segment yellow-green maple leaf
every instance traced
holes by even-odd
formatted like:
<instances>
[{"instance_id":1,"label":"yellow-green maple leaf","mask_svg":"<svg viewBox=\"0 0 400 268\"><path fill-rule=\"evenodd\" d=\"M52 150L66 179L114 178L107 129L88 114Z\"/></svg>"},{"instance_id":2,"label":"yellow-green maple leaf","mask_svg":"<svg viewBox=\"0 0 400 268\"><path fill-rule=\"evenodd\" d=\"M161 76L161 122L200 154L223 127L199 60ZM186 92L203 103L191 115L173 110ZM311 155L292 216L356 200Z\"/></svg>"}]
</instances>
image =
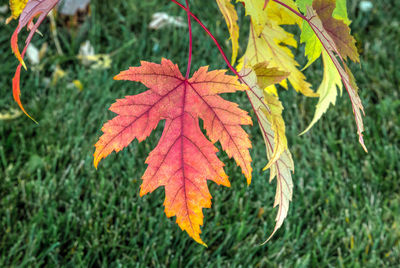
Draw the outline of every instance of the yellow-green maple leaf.
<instances>
[{"instance_id":1,"label":"yellow-green maple leaf","mask_svg":"<svg viewBox=\"0 0 400 268\"><path fill-rule=\"evenodd\" d=\"M258 37L253 26L250 26L250 35L248 45L245 54L239 61L239 69L243 64L245 57L248 65L252 66L265 61L269 63L269 67L274 67L290 73L287 80L288 80L296 91L310 97L319 96L311 90L311 85L305 80L306 78L302 72L297 68L299 65L295 59L293 53L287 46L297 47L297 43L293 35L287 32L275 22L271 21L265 25L264 29ZM273 85L268 88L268 92L276 94L276 90ZM280 83L284 88L288 88L286 80L285 80Z\"/></svg>"},{"instance_id":2,"label":"yellow-green maple leaf","mask_svg":"<svg viewBox=\"0 0 400 268\"><path fill-rule=\"evenodd\" d=\"M283 107L277 96L269 94L261 88L271 83L275 83L286 78L288 74L284 72L280 71L276 68L268 68L268 64L264 62L252 67L247 65L243 67L240 73L246 83L251 88L247 92L250 101L257 116L259 124L265 143L267 156L269 161L264 170L270 168L270 183L276 176L277 180L277 184L274 207L279 206L278 212L275 220L276 222L274 230L267 240L266 243L282 225L287 215L290 201L292 200L293 188L292 176L291 173L294 172L294 164L289 150L287 144L287 139L285 133L285 125L282 115Z\"/></svg>"},{"instance_id":3,"label":"yellow-green maple leaf","mask_svg":"<svg viewBox=\"0 0 400 268\"><path fill-rule=\"evenodd\" d=\"M219 8L224 17L229 31L231 43L232 43L232 55L231 62L233 65L236 60L238 52L239 46L238 40L239 38L239 27L237 23L238 17L237 13L233 5L230 0L216 0Z\"/></svg>"},{"instance_id":4,"label":"yellow-green maple leaf","mask_svg":"<svg viewBox=\"0 0 400 268\"><path fill-rule=\"evenodd\" d=\"M270 94L263 90L264 88L280 82L288 77L289 73L281 71L277 68L269 68L269 63L265 62L261 62L252 67L246 66L242 68L241 73L246 83L252 90L248 91L248 95L258 119L263 135L269 137L264 137L266 144L267 142L266 138L273 137L274 143L275 144L268 155L269 162L264 169L267 169L278 160L280 156L288 147L285 132L285 124L282 115L283 107L277 96Z\"/></svg>"},{"instance_id":5,"label":"yellow-green maple leaf","mask_svg":"<svg viewBox=\"0 0 400 268\"><path fill-rule=\"evenodd\" d=\"M353 45L349 29L347 25L340 21L335 21L331 18L333 9L332 4L335 0L315 0L312 6L307 6L307 17L310 25L321 42L322 46L332 62L340 77L343 84L348 92L352 105L359 137L359 141L366 152L367 150L363 138L364 127L362 117L364 110L358 93L358 89L353 75L347 66L345 61L346 57L353 59L358 59L358 54L355 48L352 48ZM336 91L336 86L327 89ZM320 106L320 109L325 109L327 106ZM319 9L320 13L316 13ZM325 28L326 25L328 29Z\"/></svg>"},{"instance_id":6,"label":"yellow-green maple leaf","mask_svg":"<svg viewBox=\"0 0 400 268\"><path fill-rule=\"evenodd\" d=\"M324 29L329 35L333 40L335 44L340 56L345 60L348 58L355 62L359 62L359 56L355 45L356 41L350 33L351 31L349 27L345 22L340 19L336 19L333 15L336 8L336 0L314 0L312 7L315 11L322 23Z\"/></svg>"},{"instance_id":7,"label":"yellow-green maple leaf","mask_svg":"<svg viewBox=\"0 0 400 268\"><path fill-rule=\"evenodd\" d=\"M341 77L333 62L325 51L323 51L322 56L324 68L324 73L322 82L317 91L320 97L318 102L316 106L316 110L312 121L309 125L303 132L303 134L310 130L312 127L322 116L329 108L330 104L335 105L336 100L337 96L337 86L340 90L341 95L342 93L343 86L342 82Z\"/></svg>"},{"instance_id":8,"label":"yellow-green maple leaf","mask_svg":"<svg viewBox=\"0 0 400 268\"><path fill-rule=\"evenodd\" d=\"M300 37L300 41L305 44L305 55L308 59L308 64L302 69L306 69L320 57L323 48L320 41L307 21L302 21L302 31ZM329 0L324 2L326 6L334 9L332 15L334 19L340 20L348 26L351 22L348 17L347 12L346 0ZM299 0L296 2L302 12L306 14L307 6L311 6L314 0Z\"/></svg>"},{"instance_id":9,"label":"yellow-green maple leaf","mask_svg":"<svg viewBox=\"0 0 400 268\"><path fill-rule=\"evenodd\" d=\"M321 43L310 26L307 22L304 22L303 26L302 27L302 31L300 37L300 41L301 43L305 43L305 56L307 57L308 61L306 65L303 69L303 70L307 68L319 58L320 58L322 51L323 48Z\"/></svg>"},{"instance_id":10,"label":"yellow-green maple leaf","mask_svg":"<svg viewBox=\"0 0 400 268\"><path fill-rule=\"evenodd\" d=\"M345 59L345 61L348 56L353 62L359 62L359 57L355 43L355 39L351 35L349 26L351 22L348 18L347 14L346 1L344 0L315 0L312 4L313 9L314 9L321 20L324 28L331 37L335 43L341 56ZM307 27L311 27L308 22L304 22L303 26ZM318 38L317 37L314 33L314 38ZM308 8L312 5L307 5Z\"/></svg>"},{"instance_id":11,"label":"yellow-green maple leaf","mask_svg":"<svg viewBox=\"0 0 400 268\"><path fill-rule=\"evenodd\" d=\"M332 14L334 18L342 20L346 25L350 25L351 24L351 20L349 20L348 15L347 9L347 5L346 0L336 0L336 7Z\"/></svg>"},{"instance_id":12,"label":"yellow-green maple leaf","mask_svg":"<svg viewBox=\"0 0 400 268\"><path fill-rule=\"evenodd\" d=\"M299 1L301 11L307 10L307 16L310 20L310 23L304 22L302 29L301 41L305 43L305 53L309 60L305 68L312 64L323 52L324 78L317 92L321 95L312 121L302 134L306 133L322 116L328 109L331 104L335 105L337 94L337 86L341 91L343 86L342 80L348 90L349 94L352 100L357 123L358 131L360 135L360 142L366 150L361 134L363 130L361 114L359 112L362 106L357 93L355 91L357 87L354 80L354 87L349 81L352 74L346 65L344 70L337 61L334 54L335 52L340 58L344 58L348 57L355 61L359 61L358 54L354 44L355 40L350 34L350 29L348 25L350 21L347 16L346 0L315 0L314 2L309 0Z\"/></svg>"}]
</instances>

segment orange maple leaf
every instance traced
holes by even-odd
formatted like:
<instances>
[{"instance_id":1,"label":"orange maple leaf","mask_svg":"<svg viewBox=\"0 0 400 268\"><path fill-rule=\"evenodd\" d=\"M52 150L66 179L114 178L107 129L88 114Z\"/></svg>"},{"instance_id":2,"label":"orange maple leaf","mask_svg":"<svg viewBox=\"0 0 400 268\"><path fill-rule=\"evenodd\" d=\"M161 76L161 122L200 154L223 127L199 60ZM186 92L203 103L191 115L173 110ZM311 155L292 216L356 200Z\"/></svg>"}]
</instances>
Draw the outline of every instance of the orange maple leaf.
<instances>
[{"instance_id":1,"label":"orange maple leaf","mask_svg":"<svg viewBox=\"0 0 400 268\"><path fill-rule=\"evenodd\" d=\"M21 69L22 65L27 70L25 63L23 59L26 52L28 46L31 41L33 36L37 31L39 26L43 21L46 17L48 13L52 10L59 1L60 0L29 0L23 10L20 16L18 26L14 32L11 38L11 46L12 50L20 63L17 68L13 80L13 95L14 99L18 104L22 111L29 117L34 120L26 111L23 106L20 99L20 81ZM31 31L27 38L25 42L25 46L21 54L18 47L18 35L25 26ZM39 15L37 21L33 24L33 19Z\"/></svg>"},{"instance_id":2,"label":"orange maple leaf","mask_svg":"<svg viewBox=\"0 0 400 268\"><path fill-rule=\"evenodd\" d=\"M102 128L103 134L95 146L94 163L96 167L101 159L107 156L113 151L118 152L128 145L136 138L140 142L147 138L161 120L165 120L165 128L158 144L146 159L147 169L143 175L140 196L144 195L161 186L165 186L165 199L164 204L167 217L176 216L178 225L190 235L198 243L205 245L200 236L200 227L203 223L203 217L202 208L209 208L211 204L211 197L207 185L207 180L211 180L219 184L229 187L230 183L223 169L224 164L219 160L216 154L218 149L212 144L219 141L229 157L233 157L250 183L252 170L249 150L251 143L242 126L252 124L251 119L246 112L240 109L237 104L225 100L217 94L246 90L247 87L239 83L236 77L226 75L224 70L208 71L208 67L202 67L189 79L183 77L177 66L168 60L162 59L161 64L142 62L140 67L132 67L116 76L115 80L127 80L141 82L150 89L145 92L119 100L111 106L110 110L118 114L115 118L106 123ZM204 121L204 127L211 142L205 137L201 131L198 117Z\"/></svg>"}]
</instances>

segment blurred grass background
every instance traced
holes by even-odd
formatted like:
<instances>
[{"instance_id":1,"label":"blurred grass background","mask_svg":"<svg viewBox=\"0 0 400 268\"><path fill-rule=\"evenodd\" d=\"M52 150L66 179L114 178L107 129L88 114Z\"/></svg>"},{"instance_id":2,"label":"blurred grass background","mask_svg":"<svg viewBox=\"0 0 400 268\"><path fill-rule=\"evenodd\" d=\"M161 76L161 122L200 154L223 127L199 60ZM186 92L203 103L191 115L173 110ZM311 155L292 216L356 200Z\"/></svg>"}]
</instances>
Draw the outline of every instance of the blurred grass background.
<instances>
[{"instance_id":1,"label":"blurred grass background","mask_svg":"<svg viewBox=\"0 0 400 268\"><path fill-rule=\"evenodd\" d=\"M139 199L140 178L146 167L144 159L160 138L161 126L145 143L134 142L119 155L114 153L101 163L97 172L92 163L93 145L101 134L101 126L114 115L106 109L117 99L140 92L145 88L137 84L115 81L111 78L120 71L139 64L140 60L159 62L162 56L171 59L185 71L187 52L187 29L167 28L161 31L148 30L148 25L154 12L162 11L186 18L184 13L168 1L153 1L124 0L92 1L91 14L79 27L65 27L59 18L59 36L65 55L57 55L47 20L41 27L44 37L35 36L33 43L38 47L46 41L50 46L41 70L22 73L22 101L29 112L40 122L37 126L24 115L12 120L0 120L0 267L49 266L143 267L147 266L196 267L392 267L400 266L400 116L399 82L400 78L400 1L374 1L372 12L363 12L357 8L360 1L349 1L349 17L353 20L352 29L360 49L362 65L352 67L360 88L360 95L366 108L365 127L365 142L370 152L366 155L358 143L350 101L345 93L315 127L304 136L298 136L312 118L316 102L290 91L281 92L289 142L295 163L294 195L287 220L272 240L264 246L259 246L273 229L276 210L272 208L276 185L267 183L268 172L261 172L266 162L264 144L257 125L247 129L252 138L253 182L248 188L240 171L225 153L220 153L232 184L231 189L209 184L213 199L213 208L204 210L205 218L202 237L209 247L201 247L178 228L174 218L168 220L163 211L164 189L158 189L152 194ZM12 98L11 82L17 62L10 49L9 40L17 22L0 27L0 113L18 108ZM214 1L192 1L192 11L200 17L229 52L228 31ZM214 69L227 68L217 50L198 26L194 23L194 70L204 64ZM90 40L97 53L112 53L112 67L106 70L94 70L83 66L75 57L84 40ZM68 74L54 86L46 86L45 78L50 77L57 64ZM316 88L322 78L322 68L317 64L305 72ZM248 18L244 18L244 9L239 7L241 18L241 53L246 46ZM225 96L238 102L243 109L251 110L244 94ZM80 80L85 88L81 91L67 85L73 80ZM295 53L300 56L303 51L301 46ZM1 5L7 4L7 0L0 0Z\"/></svg>"}]
</instances>

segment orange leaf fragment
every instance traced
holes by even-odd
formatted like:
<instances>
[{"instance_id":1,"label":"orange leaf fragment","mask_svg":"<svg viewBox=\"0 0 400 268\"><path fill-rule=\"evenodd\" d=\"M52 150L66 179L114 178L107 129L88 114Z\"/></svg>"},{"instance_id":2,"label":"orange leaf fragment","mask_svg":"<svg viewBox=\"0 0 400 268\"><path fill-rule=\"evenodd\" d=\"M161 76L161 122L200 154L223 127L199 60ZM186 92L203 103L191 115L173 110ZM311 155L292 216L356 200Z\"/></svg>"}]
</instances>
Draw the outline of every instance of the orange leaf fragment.
<instances>
[{"instance_id":1,"label":"orange leaf fragment","mask_svg":"<svg viewBox=\"0 0 400 268\"><path fill-rule=\"evenodd\" d=\"M47 15L54 7L60 0L29 0L26 4L20 16L18 26L14 32L11 38L11 47L13 52L19 61L20 63L17 69L13 79L13 95L15 100L18 104L23 112L30 118L34 120L24 109L20 100L20 82L21 66L26 70L27 68L23 59L27 48L37 30L39 26L43 21ZM25 42L25 46L21 54L18 47L18 33L26 26L30 32ZM33 19L39 15L37 21L33 24Z\"/></svg>"},{"instance_id":2,"label":"orange leaf fragment","mask_svg":"<svg viewBox=\"0 0 400 268\"><path fill-rule=\"evenodd\" d=\"M96 167L101 159L107 156L113 151L119 152L136 138L140 142L147 138L156 127L160 120L165 120L164 131L156 148L151 152L146 160L147 168L142 178L143 182L140 191L141 196L153 191L161 186L165 186L165 199L164 204L167 217L176 216L178 225L200 244L206 245L200 238L200 227L203 223L203 217L202 208L209 208L211 204L211 197L207 185L207 179L228 187L230 183L223 169L224 164L219 160L216 154L218 150L213 144L218 141L229 157L233 157L250 184L252 171L249 150L251 143L242 126L252 124L251 119L246 112L240 109L237 104L224 100L219 94L247 90L245 86L239 83L236 77L226 75L224 70L208 71L208 67L202 67L189 79L184 78L176 65L166 59L162 59L161 64L142 62L140 67L132 67L116 76L115 80L129 80L143 83L149 90L139 94L120 99L111 106L110 110L118 114L115 118L107 122L102 128L103 134L95 146L94 163ZM199 117L203 120L205 129L211 142L203 134L199 126Z\"/></svg>"}]
</instances>

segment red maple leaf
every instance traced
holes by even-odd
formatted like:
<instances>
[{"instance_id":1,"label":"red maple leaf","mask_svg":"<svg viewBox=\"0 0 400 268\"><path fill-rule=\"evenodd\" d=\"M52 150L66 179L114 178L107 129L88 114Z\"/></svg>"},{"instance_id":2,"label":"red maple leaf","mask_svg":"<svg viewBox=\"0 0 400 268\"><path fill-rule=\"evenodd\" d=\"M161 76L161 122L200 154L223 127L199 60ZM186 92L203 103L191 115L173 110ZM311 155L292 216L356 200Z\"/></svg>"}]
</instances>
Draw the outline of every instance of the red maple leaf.
<instances>
[{"instance_id":1,"label":"red maple leaf","mask_svg":"<svg viewBox=\"0 0 400 268\"><path fill-rule=\"evenodd\" d=\"M223 168L224 164L219 160L216 154L218 149L212 144L219 141L229 157L233 157L250 183L251 179L251 158L249 152L251 145L249 138L241 126L251 124L251 118L234 103L225 100L217 94L247 90L246 86L240 84L235 77L226 75L224 70L208 71L208 67L202 67L189 79L184 78L176 65L167 59L162 59L161 64L142 62L140 67L132 67L116 76L115 80L127 80L141 82L150 89L137 95L127 97L119 100L111 106L110 110L118 114L115 118L106 123L102 128L103 134L95 146L94 163L96 167L101 159L107 156L113 151L118 152L128 145L136 138L140 142L147 138L156 127L160 120L165 120L165 128L158 144L146 159L147 169L142 177L143 181L139 195L143 196L161 186L165 186L165 212L168 217L176 216L178 225L184 230L197 242L205 245L200 236L200 227L203 223L203 217L202 208L209 208L211 204L211 197L207 185L207 179L228 187L230 184ZM203 120L205 129L211 142L203 135L199 126L199 117Z\"/></svg>"}]
</instances>

